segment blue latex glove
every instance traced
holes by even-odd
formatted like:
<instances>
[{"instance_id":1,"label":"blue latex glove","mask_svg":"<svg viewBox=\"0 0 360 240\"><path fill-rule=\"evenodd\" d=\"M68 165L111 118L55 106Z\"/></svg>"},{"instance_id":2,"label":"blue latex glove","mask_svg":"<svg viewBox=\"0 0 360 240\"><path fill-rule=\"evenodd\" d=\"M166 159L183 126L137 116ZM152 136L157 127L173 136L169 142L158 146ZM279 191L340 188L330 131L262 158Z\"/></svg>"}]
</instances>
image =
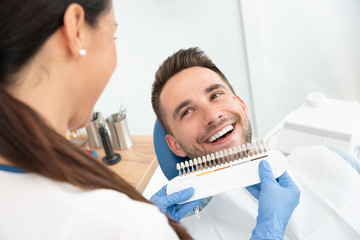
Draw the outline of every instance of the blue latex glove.
<instances>
[{"instance_id":1,"label":"blue latex glove","mask_svg":"<svg viewBox=\"0 0 360 240\"><path fill-rule=\"evenodd\" d=\"M287 172L286 172L276 180L275 179L271 170L270 166L266 160L259 163L259 175L261 183L246 188L255 198L259 200L259 206L258 210L257 223L254 230L253 230L251 239L283 239L285 229L288 223L289 219L299 202L300 195L300 191Z\"/></svg>"},{"instance_id":2,"label":"blue latex glove","mask_svg":"<svg viewBox=\"0 0 360 240\"><path fill-rule=\"evenodd\" d=\"M187 200L192 197L194 193L194 189L192 187L167 195L167 185L166 185L151 197L150 201L157 205L162 212L166 213L169 217L178 222L187 214L191 211L201 203L203 199L197 200L183 204L177 204Z\"/></svg>"}]
</instances>

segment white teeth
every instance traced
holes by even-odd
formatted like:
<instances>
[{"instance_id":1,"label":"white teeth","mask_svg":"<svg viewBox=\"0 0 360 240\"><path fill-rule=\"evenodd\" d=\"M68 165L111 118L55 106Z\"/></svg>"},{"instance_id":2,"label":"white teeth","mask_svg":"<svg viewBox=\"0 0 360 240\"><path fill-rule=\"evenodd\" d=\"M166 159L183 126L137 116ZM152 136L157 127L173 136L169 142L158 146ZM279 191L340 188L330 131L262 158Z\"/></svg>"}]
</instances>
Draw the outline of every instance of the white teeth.
<instances>
[{"instance_id":1,"label":"white teeth","mask_svg":"<svg viewBox=\"0 0 360 240\"><path fill-rule=\"evenodd\" d=\"M214 134L214 135L210 137L209 142L213 142L220 137L232 130L233 130L233 126L231 125L229 125L225 127L218 132Z\"/></svg>"}]
</instances>

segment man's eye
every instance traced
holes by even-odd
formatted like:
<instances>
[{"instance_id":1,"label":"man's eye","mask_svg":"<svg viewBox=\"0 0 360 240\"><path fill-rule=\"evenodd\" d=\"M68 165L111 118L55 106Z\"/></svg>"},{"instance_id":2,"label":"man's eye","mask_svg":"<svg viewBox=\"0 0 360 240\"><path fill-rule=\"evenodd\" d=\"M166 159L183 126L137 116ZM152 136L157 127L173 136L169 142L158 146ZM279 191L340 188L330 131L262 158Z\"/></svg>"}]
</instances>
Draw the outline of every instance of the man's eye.
<instances>
[{"instance_id":1,"label":"man's eye","mask_svg":"<svg viewBox=\"0 0 360 240\"><path fill-rule=\"evenodd\" d=\"M222 93L215 93L211 95L211 100L212 100L219 97L221 94Z\"/></svg>"},{"instance_id":2,"label":"man's eye","mask_svg":"<svg viewBox=\"0 0 360 240\"><path fill-rule=\"evenodd\" d=\"M186 109L181 115L181 118L185 117L186 115L190 114L191 110L190 109Z\"/></svg>"}]
</instances>

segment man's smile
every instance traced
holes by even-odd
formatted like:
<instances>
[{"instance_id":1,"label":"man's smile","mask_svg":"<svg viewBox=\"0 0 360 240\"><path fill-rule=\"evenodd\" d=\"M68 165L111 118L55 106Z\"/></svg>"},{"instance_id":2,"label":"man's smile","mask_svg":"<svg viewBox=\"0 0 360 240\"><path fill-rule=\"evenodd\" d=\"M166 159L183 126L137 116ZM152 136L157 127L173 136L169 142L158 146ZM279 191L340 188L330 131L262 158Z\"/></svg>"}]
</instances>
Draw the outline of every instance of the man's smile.
<instances>
[{"instance_id":1,"label":"man's smile","mask_svg":"<svg viewBox=\"0 0 360 240\"><path fill-rule=\"evenodd\" d=\"M206 141L205 143L211 145L215 146L216 145L221 145L231 140L236 131L236 122L231 124L226 124L226 125L220 128L220 130L217 130L213 133L211 135Z\"/></svg>"},{"instance_id":2,"label":"man's smile","mask_svg":"<svg viewBox=\"0 0 360 240\"><path fill-rule=\"evenodd\" d=\"M225 138L228 134L232 132L234 128L232 124L230 124L224 127L219 131L218 131L210 137L207 141L207 142L211 143L216 142L220 139L221 139Z\"/></svg>"}]
</instances>

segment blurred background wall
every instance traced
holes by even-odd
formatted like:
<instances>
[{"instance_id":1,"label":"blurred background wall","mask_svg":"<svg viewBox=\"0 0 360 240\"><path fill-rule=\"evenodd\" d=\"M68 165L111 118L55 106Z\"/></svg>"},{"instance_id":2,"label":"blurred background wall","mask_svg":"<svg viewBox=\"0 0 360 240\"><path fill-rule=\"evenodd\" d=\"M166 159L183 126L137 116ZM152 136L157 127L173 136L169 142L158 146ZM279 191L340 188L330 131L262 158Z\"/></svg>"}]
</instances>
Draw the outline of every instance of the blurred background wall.
<instances>
[{"instance_id":1,"label":"blurred background wall","mask_svg":"<svg viewBox=\"0 0 360 240\"><path fill-rule=\"evenodd\" d=\"M131 135L151 135L155 118L151 105L151 86L154 79L154 74L160 64L170 55L182 48L198 46L214 61L227 77L237 93L246 103L249 109L251 121L257 137L262 137L289 112L300 106L305 100L307 94L314 91L322 91L329 97L345 100L360 102L360 13L360 1L356 0L225 0L134 0L130 1L114 0L115 15L119 25L116 34L116 40L118 60L117 67L108 85L95 106L94 111L101 111L106 117L118 111L122 100L127 107L128 123Z\"/></svg>"}]
</instances>

